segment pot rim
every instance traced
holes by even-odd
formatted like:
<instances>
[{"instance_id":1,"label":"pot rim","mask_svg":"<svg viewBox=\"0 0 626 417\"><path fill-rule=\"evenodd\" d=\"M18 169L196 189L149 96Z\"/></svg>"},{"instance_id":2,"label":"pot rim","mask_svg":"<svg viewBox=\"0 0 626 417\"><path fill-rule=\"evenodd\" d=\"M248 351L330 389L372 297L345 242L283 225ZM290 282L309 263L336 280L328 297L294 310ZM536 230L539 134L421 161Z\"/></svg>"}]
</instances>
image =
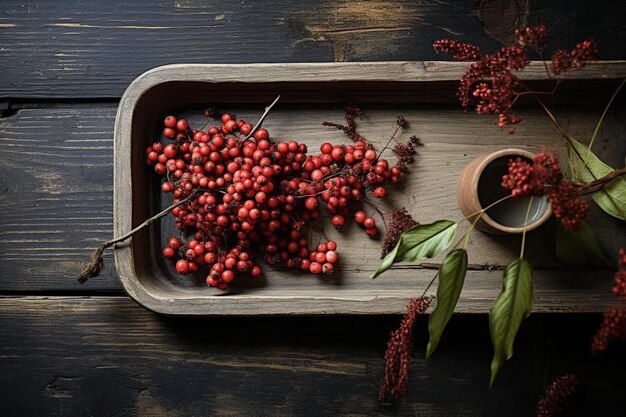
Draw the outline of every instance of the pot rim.
<instances>
[{"instance_id":1,"label":"pot rim","mask_svg":"<svg viewBox=\"0 0 626 417\"><path fill-rule=\"evenodd\" d=\"M532 160L536 154L527 150L515 148L508 148L483 155L485 156L475 169L472 175L472 183L477 184L486 167L496 159L506 156L520 156L528 158ZM490 227L500 232L510 234L518 234L523 233L524 227L513 227L500 224L490 217L486 211L481 215L481 220ZM527 232L534 230L544 224L552 216L552 211L550 203L548 201L546 211L536 220L525 227ZM474 199L477 207L484 208L481 203L478 193L478 186L472 191L472 199Z\"/></svg>"}]
</instances>

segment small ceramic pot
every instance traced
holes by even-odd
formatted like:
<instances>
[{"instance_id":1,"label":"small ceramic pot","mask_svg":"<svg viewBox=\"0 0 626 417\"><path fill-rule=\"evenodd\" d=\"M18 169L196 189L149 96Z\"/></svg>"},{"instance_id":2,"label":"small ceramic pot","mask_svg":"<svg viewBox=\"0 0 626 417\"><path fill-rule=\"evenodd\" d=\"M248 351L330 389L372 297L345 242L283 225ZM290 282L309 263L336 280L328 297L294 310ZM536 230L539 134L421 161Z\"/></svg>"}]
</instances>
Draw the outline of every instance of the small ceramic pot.
<instances>
[{"instance_id":1,"label":"small ceramic pot","mask_svg":"<svg viewBox=\"0 0 626 417\"><path fill-rule=\"evenodd\" d=\"M531 152L519 149L507 149L481 155L468 164L459 176L457 192L458 205L465 216L470 216L510 193L502 187L502 176L506 174L508 161L520 157L530 161L535 156ZM491 208L483 214L476 224L477 228L485 232L496 234L517 234L523 232L530 197L508 199ZM530 231L537 228L547 221L551 215L551 207L545 196L543 197L533 197L529 214L526 230ZM468 220L475 220L475 216Z\"/></svg>"}]
</instances>

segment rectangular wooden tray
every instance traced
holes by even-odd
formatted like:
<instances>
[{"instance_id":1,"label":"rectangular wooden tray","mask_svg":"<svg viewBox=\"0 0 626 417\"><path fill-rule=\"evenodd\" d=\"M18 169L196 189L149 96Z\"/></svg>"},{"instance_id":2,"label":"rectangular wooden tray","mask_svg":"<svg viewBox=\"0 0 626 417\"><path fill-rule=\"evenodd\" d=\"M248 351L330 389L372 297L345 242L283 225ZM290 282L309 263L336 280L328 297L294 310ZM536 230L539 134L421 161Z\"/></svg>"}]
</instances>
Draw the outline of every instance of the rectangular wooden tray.
<instances>
[{"instance_id":1,"label":"rectangular wooden tray","mask_svg":"<svg viewBox=\"0 0 626 417\"><path fill-rule=\"evenodd\" d=\"M158 137L164 116L171 113L188 115L192 122L203 123L199 116L203 108L213 105L253 122L279 93L282 99L264 122L274 139L303 141L315 150L321 142L348 143L349 139L335 129L321 126L324 120L343 122L343 104L350 102L360 105L366 116L358 123L359 131L380 147L393 130L396 116L403 115L410 124L400 138L405 140L414 133L425 143L409 173L391 192L387 207L405 206L419 222L462 218L456 204L456 178L464 166L479 154L508 147L529 149L562 143L557 131L535 106L522 107L519 113L525 119L512 136L494 126L494 118L462 112L455 93L466 63L444 62L381 62L363 63L208 65L172 65L156 68L141 75L128 88L120 102L115 125L114 158L114 234L120 236L171 203L161 195L156 176L146 167L144 149ZM407 300L421 293L436 272L438 259L420 265L397 266L374 281L369 277L380 261L380 241L370 240L353 225L338 233L327 226L327 236L338 241L340 255L339 272L329 280L291 271L265 268L265 279L245 279L227 293L207 287L201 277L179 277L159 254L167 236L173 232L173 222L167 218L115 248L115 262L121 282L128 294L145 307L160 313L198 315L384 314L404 312ZM535 312L567 311L574 312L603 311L612 303L610 271L573 272L564 270L553 258L550 225L530 234L526 255L535 268ZM598 62L570 76L580 81L563 83L563 104L557 103L556 111L564 124L580 139L589 138L603 106L617 85L615 79L626 77L626 61ZM519 255L519 237L496 237L477 232L472 235L469 249L470 267L457 312L487 312L501 288L501 268ZM625 152L623 140L612 134L623 130L624 102L617 104L605 122L601 134L612 140L600 139L601 157L614 166L622 166ZM625 225L594 209L592 223L611 253L626 242ZM542 63L534 62L520 74L544 87L551 86ZM320 240L314 233L312 241Z\"/></svg>"}]
</instances>

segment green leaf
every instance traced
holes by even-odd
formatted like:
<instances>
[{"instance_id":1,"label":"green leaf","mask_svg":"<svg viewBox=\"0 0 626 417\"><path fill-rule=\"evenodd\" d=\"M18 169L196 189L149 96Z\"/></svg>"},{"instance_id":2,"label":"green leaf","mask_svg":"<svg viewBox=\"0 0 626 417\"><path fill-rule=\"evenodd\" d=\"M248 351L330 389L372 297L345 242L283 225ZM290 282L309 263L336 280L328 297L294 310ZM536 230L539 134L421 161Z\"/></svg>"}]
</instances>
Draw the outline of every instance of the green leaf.
<instances>
[{"instance_id":1,"label":"green leaf","mask_svg":"<svg viewBox=\"0 0 626 417\"><path fill-rule=\"evenodd\" d=\"M409 229L402 234L393 250L389 253L385 257L378 268L371 277L374 278L391 267L394 263L403 262L418 262L425 258L431 258L438 255L448 247L454 237L457 227L457 223L447 220L440 220L433 223L414 226L413 228Z\"/></svg>"},{"instance_id":2,"label":"green leaf","mask_svg":"<svg viewBox=\"0 0 626 417\"><path fill-rule=\"evenodd\" d=\"M583 222L577 231L573 232L565 229L559 224L557 233L556 246L556 255L558 260L566 266L573 269L583 269L591 267L605 267L611 269L613 268L613 262L606 254L597 238L596 234L589 225Z\"/></svg>"},{"instance_id":3,"label":"green leaf","mask_svg":"<svg viewBox=\"0 0 626 417\"><path fill-rule=\"evenodd\" d=\"M568 138L568 156L572 175L574 179L583 182L590 182L600 178L608 174L614 170L613 168L602 161L590 150L584 145L574 139ZM626 220L626 178L622 176L613 180L603 187L603 189L592 194L594 200L604 211L613 216L622 220Z\"/></svg>"},{"instance_id":4,"label":"green leaf","mask_svg":"<svg viewBox=\"0 0 626 417\"><path fill-rule=\"evenodd\" d=\"M468 258L466 249L457 249L450 252L443 261L439 270L439 283L437 291L436 306L429 318L429 341L427 347L426 360L434 353L443 332L456 307L464 282L467 270Z\"/></svg>"},{"instance_id":5,"label":"green leaf","mask_svg":"<svg viewBox=\"0 0 626 417\"><path fill-rule=\"evenodd\" d=\"M501 365L513 356L513 344L516 334L523 319L530 314L532 309L533 291L532 277L533 273L531 265L524 259L517 259L509 264L503 272L503 289L491 309L489 315L490 330L494 351L494 355L491 365L491 377L489 387L493 385Z\"/></svg>"}]
</instances>

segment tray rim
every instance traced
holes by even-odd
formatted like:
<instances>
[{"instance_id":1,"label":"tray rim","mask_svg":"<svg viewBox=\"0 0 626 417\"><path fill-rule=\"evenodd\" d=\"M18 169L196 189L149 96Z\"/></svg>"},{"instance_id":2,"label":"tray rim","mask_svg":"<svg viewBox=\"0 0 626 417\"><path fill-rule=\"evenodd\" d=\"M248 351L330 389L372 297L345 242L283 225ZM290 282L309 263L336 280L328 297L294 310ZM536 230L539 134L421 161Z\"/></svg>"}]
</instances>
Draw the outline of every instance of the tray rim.
<instances>
[{"instance_id":1,"label":"tray rim","mask_svg":"<svg viewBox=\"0 0 626 417\"><path fill-rule=\"evenodd\" d=\"M230 82L244 83L301 82L376 81L417 82L453 81L459 79L467 67L468 62L443 61L388 61L384 62L310 63L198 64L173 64L156 67L141 74L128 86L118 105L114 128L113 186L114 191L113 226L114 236L121 236L132 229L132 206L120 206L121 198L132 193L132 176L119 174L122 168L130 169L132 119L137 104L144 93L153 87L166 82L179 81L217 83ZM115 267L122 286L129 296L142 306L157 313L171 315L257 315L396 314L402 311L409 297L373 295L369 297L308 297L296 296L285 299L269 296L255 296L255 300L265 303L273 299L284 304L278 309L267 309L260 311L243 310L239 311L224 307L231 307L242 298L217 297L209 296L186 298L186 301L201 299L203 303L202 309L194 303L186 303L174 309L177 298L155 298L139 282L135 274L134 257L130 238L126 243L114 246ZM567 74L561 78L583 80L612 79L626 78L626 60L595 61L578 71ZM522 71L518 72L521 78L527 80L549 80L543 61L533 61ZM321 308L317 305L312 309L307 302L312 300L318 303L322 301L331 304ZM363 308L369 301L377 301L376 308ZM337 301L342 301L340 305L333 305Z\"/></svg>"}]
</instances>

